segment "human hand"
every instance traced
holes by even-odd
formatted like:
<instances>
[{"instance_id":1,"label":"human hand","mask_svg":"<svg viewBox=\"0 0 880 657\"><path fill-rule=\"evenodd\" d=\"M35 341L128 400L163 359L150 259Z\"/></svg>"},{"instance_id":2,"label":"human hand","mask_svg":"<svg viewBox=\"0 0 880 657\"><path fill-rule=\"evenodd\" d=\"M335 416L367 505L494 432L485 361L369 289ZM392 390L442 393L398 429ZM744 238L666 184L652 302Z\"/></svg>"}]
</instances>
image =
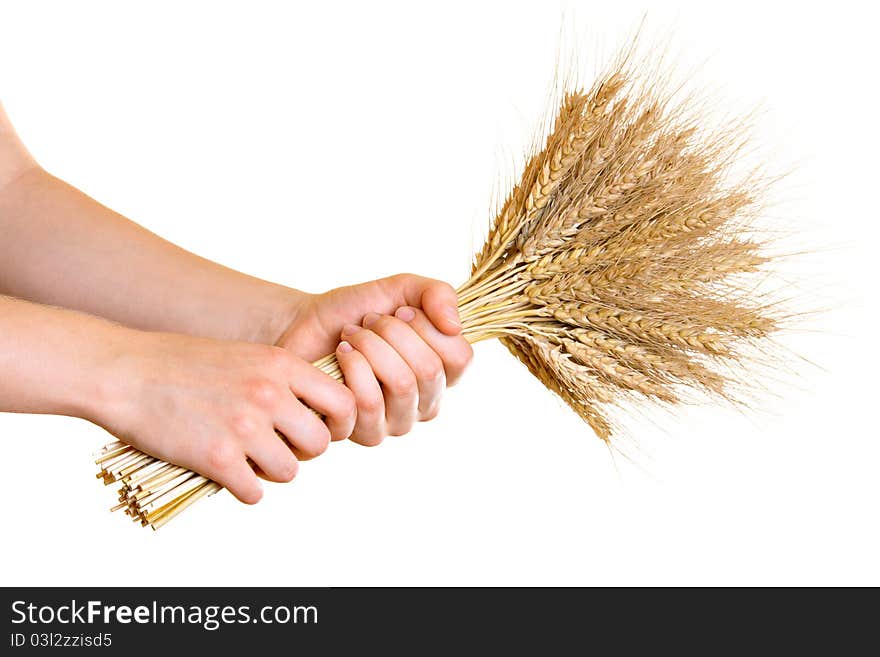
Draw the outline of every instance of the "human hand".
<instances>
[{"instance_id":1,"label":"human hand","mask_svg":"<svg viewBox=\"0 0 880 657\"><path fill-rule=\"evenodd\" d=\"M156 457L191 469L227 487L241 502L254 503L262 497L262 486L248 459L256 465L266 479L279 482L290 482L298 471L298 460L322 454L331 439L342 439L352 434L356 412L354 397L347 388L288 351L274 346L188 337L183 335L128 331L133 340L117 346L95 421L124 441ZM316 410L325 416L324 422L308 408ZM287 438L287 443L275 433L276 428Z\"/></svg>"},{"instance_id":2,"label":"human hand","mask_svg":"<svg viewBox=\"0 0 880 657\"><path fill-rule=\"evenodd\" d=\"M443 388L456 382L472 359L472 346L462 337L455 291L446 283L409 274L401 274L367 283L340 288L299 299L295 314L276 343L310 362L335 350L346 384L354 394L357 405L357 418L351 440L366 445L378 445L386 435L406 434L415 422L433 419L437 415Z\"/></svg>"}]
</instances>

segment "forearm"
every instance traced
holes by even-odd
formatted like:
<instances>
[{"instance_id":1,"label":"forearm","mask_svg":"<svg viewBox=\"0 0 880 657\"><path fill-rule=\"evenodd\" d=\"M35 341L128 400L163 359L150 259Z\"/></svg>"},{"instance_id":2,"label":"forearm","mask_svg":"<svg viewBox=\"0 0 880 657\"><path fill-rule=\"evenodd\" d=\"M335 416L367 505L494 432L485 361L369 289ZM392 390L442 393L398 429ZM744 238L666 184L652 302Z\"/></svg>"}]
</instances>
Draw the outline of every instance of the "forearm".
<instances>
[{"instance_id":1,"label":"forearm","mask_svg":"<svg viewBox=\"0 0 880 657\"><path fill-rule=\"evenodd\" d=\"M82 313L40 305L0 296L0 412L38 413L76 416L99 422L98 414L110 411L109 407L118 402L119 396L109 394L113 387L123 384L115 375L117 363L138 332Z\"/></svg>"},{"instance_id":2,"label":"forearm","mask_svg":"<svg viewBox=\"0 0 880 657\"><path fill-rule=\"evenodd\" d=\"M133 327L260 342L272 342L289 322L301 295L294 290L253 278L187 252L109 209L41 169L19 139L0 104L0 293L96 314Z\"/></svg>"},{"instance_id":3,"label":"forearm","mask_svg":"<svg viewBox=\"0 0 880 657\"><path fill-rule=\"evenodd\" d=\"M0 190L0 293L95 314L138 328L179 332L210 337L267 342L272 328L268 318L276 317L283 324L297 292L247 276L187 252L100 204L64 182L35 166Z\"/></svg>"}]
</instances>

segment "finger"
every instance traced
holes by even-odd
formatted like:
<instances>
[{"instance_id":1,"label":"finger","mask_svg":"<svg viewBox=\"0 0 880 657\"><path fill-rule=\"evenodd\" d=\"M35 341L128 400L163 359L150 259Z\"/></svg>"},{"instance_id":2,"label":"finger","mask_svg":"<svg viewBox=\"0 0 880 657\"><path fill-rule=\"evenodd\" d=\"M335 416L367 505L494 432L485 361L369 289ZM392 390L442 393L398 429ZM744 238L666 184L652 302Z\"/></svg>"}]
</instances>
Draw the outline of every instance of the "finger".
<instances>
[{"instance_id":1,"label":"finger","mask_svg":"<svg viewBox=\"0 0 880 657\"><path fill-rule=\"evenodd\" d=\"M291 482L298 472L298 462L285 440L273 432L266 435L260 435L253 438L250 444L246 446L246 453L266 476L269 480L282 483Z\"/></svg>"},{"instance_id":2,"label":"finger","mask_svg":"<svg viewBox=\"0 0 880 657\"><path fill-rule=\"evenodd\" d=\"M348 324L343 331L343 337L367 359L376 377L382 385L385 403L387 430L390 435L402 435L410 430L416 419L418 400L418 389L415 375L406 362L392 347L376 334L368 329Z\"/></svg>"},{"instance_id":3,"label":"finger","mask_svg":"<svg viewBox=\"0 0 880 657\"><path fill-rule=\"evenodd\" d=\"M316 368L302 361L296 361L291 373L290 386L295 395L312 409L324 416L324 420L332 438L337 439L347 438L353 429L356 417L356 406L352 392L344 385Z\"/></svg>"},{"instance_id":4,"label":"finger","mask_svg":"<svg viewBox=\"0 0 880 657\"><path fill-rule=\"evenodd\" d=\"M440 358L409 324L396 317L371 313L364 318L363 325L371 330L392 346L408 365L416 377L418 392L418 419L432 419L436 414L442 393L446 386L444 365ZM411 316L405 311L402 316Z\"/></svg>"},{"instance_id":5,"label":"finger","mask_svg":"<svg viewBox=\"0 0 880 657\"><path fill-rule=\"evenodd\" d=\"M451 336L440 332L423 312L417 308L403 307L396 311L395 316L409 325L442 361L445 371L447 385L454 385L469 365L473 356L473 350L470 344L461 336Z\"/></svg>"},{"instance_id":6,"label":"finger","mask_svg":"<svg viewBox=\"0 0 880 657\"><path fill-rule=\"evenodd\" d=\"M386 434L385 418L386 410L382 390L366 357L354 349L348 341L342 341L336 349L337 360L345 378L346 385L353 391L357 407L357 416L355 426L350 437L352 441L365 446L374 446L380 444Z\"/></svg>"},{"instance_id":7,"label":"finger","mask_svg":"<svg viewBox=\"0 0 880 657\"><path fill-rule=\"evenodd\" d=\"M263 496L263 487L252 467L247 464L242 454L238 454L233 458L221 457L220 462L211 472L207 472L206 475L226 488L238 499L245 504L256 504Z\"/></svg>"},{"instance_id":8,"label":"finger","mask_svg":"<svg viewBox=\"0 0 880 657\"><path fill-rule=\"evenodd\" d=\"M453 336L461 334L462 326L457 307L457 296L453 288L448 284L438 281L432 281L424 290L421 300L421 307L434 325L447 335Z\"/></svg>"},{"instance_id":9,"label":"finger","mask_svg":"<svg viewBox=\"0 0 880 657\"><path fill-rule=\"evenodd\" d=\"M384 280L393 288L398 288L389 292L400 292L395 296L402 299L401 305L408 305L422 308L435 326L443 333L447 335L457 335L461 333L462 327L457 305L458 301L456 292L451 286L444 282L409 274L401 274Z\"/></svg>"},{"instance_id":10,"label":"finger","mask_svg":"<svg viewBox=\"0 0 880 657\"><path fill-rule=\"evenodd\" d=\"M258 478L265 481L272 481L272 479L266 475L254 462L251 466Z\"/></svg>"},{"instance_id":11,"label":"finger","mask_svg":"<svg viewBox=\"0 0 880 657\"><path fill-rule=\"evenodd\" d=\"M297 457L301 460L308 460L322 454L327 448L331 439L330 429L313 411L306 407L295 398L291 397L283 405L276 417L275 426L294 450Z\"/></svg>"}]
</instances>

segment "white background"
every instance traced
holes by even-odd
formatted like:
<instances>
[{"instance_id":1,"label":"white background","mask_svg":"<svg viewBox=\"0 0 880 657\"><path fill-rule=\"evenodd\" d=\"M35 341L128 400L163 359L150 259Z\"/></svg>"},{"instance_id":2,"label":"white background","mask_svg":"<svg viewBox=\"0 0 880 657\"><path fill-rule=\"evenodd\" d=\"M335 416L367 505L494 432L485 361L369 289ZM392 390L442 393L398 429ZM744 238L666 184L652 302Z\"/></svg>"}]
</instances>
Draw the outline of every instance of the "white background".
<instances>
[{"instance_id":1,"label":"white background","mask_svg":"<svg viewBox=\"0 0 880 657\"><path fill-rule=\"evenodd\" d=\"M312 291L408 270L461 283L489 217L493 190L505 189L545 108L563 25L588 77L597 54L610 55L648 11L648 33L668 39L680 71L696 73L724 107L739 112L761 105L755 139L776 170L791 170L766 221L788 232L790 249L814 252L784 265L799 309L817 311L779 339L780 364L745 414L719 405L639 414L628 419L633 463L613 454L497 344L481 344L468 378L448 393L440 419L372 450L343 443L304 467L292 486L271 486L259 506L246 508L224 493L200 503L158 534L106 512L115 495L96 481L90 455L110 437L93 425L67 418L0 415L2 539L0 582L7 585L879 584L878 475L876 304L877 223L876 10L863 3L644 3L617 2L311 3L0 3L0 97L29 147L46 168L164 236L229 266Z\"/></svg>"}]
</instances>

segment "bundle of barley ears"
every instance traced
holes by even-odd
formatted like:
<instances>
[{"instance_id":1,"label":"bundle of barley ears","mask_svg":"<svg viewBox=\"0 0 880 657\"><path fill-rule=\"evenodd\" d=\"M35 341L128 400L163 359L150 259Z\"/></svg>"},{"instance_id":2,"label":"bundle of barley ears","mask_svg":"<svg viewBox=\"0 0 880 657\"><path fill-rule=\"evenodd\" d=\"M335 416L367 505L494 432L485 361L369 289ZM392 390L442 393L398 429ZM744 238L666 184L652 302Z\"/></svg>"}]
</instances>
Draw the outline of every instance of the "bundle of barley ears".
<instances>
[{"instance_id":1,"label":"bundle of barley ears","mask_svg":"<svg viewBox=\"0 0 880 657\"><path fill-rule=\"evenodd\" d=\"M588 90L567 91L549 133L527 162L520 181L505 200L474 263L470 279L457 290L464 333L471 342L497 337L548 388L556 393L607 442L613 435L609 409L639 399L675 405L693 390L728 398L729 364L739 362L744 349L776 329L773 307L748 293L743 275L757 271L768 260L750 228L764 184L753 175L735 177L731 170L744 143L740 124L707 129L692 96L680 99L659 74L648 75L627 56L621 56ZM118 505L136 521L157 529L200 498L221 489L220 485L186 469L156 459L118 441L105 447L98 460L105 483L122 483ZM326 373L342 378L332 355L315 363Z\"/></svg>"}]
</instances>

